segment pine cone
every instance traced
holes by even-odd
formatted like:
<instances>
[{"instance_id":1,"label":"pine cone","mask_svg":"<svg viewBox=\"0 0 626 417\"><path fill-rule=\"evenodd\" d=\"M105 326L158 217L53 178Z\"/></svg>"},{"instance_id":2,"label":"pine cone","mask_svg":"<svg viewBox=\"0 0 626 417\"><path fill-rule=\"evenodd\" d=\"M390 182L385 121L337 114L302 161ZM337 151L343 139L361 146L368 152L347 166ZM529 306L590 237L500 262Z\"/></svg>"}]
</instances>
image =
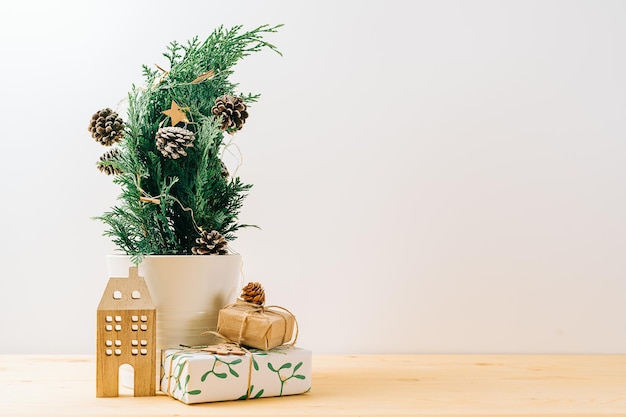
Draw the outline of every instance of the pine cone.
<instances>
[{"instance_id":1,"label":"pine cone","mask_svg":"<svg viewBox=\"0 0 626 417\"><path fill-rule=\"evenodd\" d=\"M187 156L186 148L193 147L193 142L195 139L194 133L182 127L174 127L170 126L161 128L157 131L156 138L156 143L157 149L161 152L163 156L172 159L177 159L183 156Z\"/></svg>"},{"instance_id":2,"label":"pine cone","mask_svg":"<svg viewBox=\"0 0 626 417\"><path fill-rule=\"evenodd\" d=\"M221 174L222 178L228 179L230 175L228 169L222 160L221 163Z\"/></svg>"},{"instance_id":3,"label":"pine cone","mask_svg":"<svg viewBox=\"0 0 626 417\"><path fill-rule=\"evenodd\" d=\"M197 255L207 255L216 254L223 255L227 254L227 242L223 236L217 231L213 230L213 231L201 231L201 237L196 239L197 246L192 247L192 254Z\"/></svg>"},{"instance_id":4,"label":"pine cone","mask_svg":"<svg viewBox=\"0 0 626 417\"><path fill-rule=\"evenodd\" d=\"M236 131L241 129L247 117L248 117L247 106L240 97L234 97L227 94L216 99L215 105L212 107L211 112L215 117L221 117L221 124L220 128L225 131L231 132Z\"/></svg>"},{"instance_id":5,"label":"pine cone","mask_svg":"<svg viewBox=\"0 0 626 417\"><path fill-rule=\"evenodd\" d=\"M116 147L103 154L100 158L97 164L97 168L102 172L108 175L115 175L123 173L118 167L108 163L111 162L116 162L120 155L120 150Z\"/></svg>"},{"instance_id":6,"label":"pine cone","mask_svg":"<svg viewBox=\"0 0 626 417\"><path fill-rule=\"evenodd\" d=\"M105 108L93 114L88 129L94 139L105 146L110 146L120 141L123 136L124 124L123 120L119 117L117 113L113 111L109 108Z\"/></svg>"},{"instance_id":7,"label":"pine cone","mask_svg":"<svg viewBox=\"0 0 626 417\"><path fill-rule=\"evenodd\" d=\"M265 305L265 292L261 284L257 282L249 282L243 289L240 298L244 301L250 303L261 305Z\"/></svg>"}]
</instances>

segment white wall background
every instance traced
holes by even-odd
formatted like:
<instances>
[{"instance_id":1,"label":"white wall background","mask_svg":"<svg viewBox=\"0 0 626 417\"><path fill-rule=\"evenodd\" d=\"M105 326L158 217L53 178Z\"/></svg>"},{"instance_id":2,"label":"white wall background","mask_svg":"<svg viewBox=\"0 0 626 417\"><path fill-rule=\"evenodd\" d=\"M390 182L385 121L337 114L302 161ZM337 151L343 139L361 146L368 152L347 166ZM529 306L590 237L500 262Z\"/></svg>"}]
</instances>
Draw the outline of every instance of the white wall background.
<instances>
[{"instance_id":1,"label":"white wall background","mask_svg":"<svg viewBox=\"0 0 626 417\"><path fill-rule=\"evenodd\" d=\"M118 105L134 82L141 83L140 64L166 63L160 55L168 41L204 37L217 25L285 23L285 28L269 39L282 49L284 58L268 52L244 60L236 75L243 90L263 93L238 141L244 154L243 180L255 184L241 218L264 228L242 232L234 247L243 254L246 279L263 281L272 301L294 310L302 326L300 344L317 352L503 352L626 353L626 3L621 1L236 1L86 1L21 1L0 4L0 79L1 83L0 232L0 353L92 353L95 345L95 310L107 278L105 256L115 249L92 219L112 205L118 190L93 167L102 150L85 130L91 114L99 108Z\"/></svg>"}]
</instances>

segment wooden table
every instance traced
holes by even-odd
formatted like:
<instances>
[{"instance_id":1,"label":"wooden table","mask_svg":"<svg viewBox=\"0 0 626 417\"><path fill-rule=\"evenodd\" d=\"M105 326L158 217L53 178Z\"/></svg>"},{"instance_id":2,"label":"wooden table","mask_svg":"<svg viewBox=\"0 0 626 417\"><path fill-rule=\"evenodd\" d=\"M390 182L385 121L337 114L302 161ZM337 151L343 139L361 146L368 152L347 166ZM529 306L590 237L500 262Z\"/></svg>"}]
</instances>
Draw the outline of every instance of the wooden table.
<instances>
[{"instance_id":1,"label":"wooden table","mask_svg":"<svg viewBox=\"0 0 626 417\"><path fill-rule=\"evenodd\" d=\"M93 356L50 356L0 355L0 416L151 416L276 416L299 415L330 416L556 416L626 416L626 355L375 355L333 356L313 355L313 385L310 393L288 397L192 405L186 405L161 394L155 397L136 398L129 396L99 399L95 397L95 364Z\"/></svg>"}]
</instances>

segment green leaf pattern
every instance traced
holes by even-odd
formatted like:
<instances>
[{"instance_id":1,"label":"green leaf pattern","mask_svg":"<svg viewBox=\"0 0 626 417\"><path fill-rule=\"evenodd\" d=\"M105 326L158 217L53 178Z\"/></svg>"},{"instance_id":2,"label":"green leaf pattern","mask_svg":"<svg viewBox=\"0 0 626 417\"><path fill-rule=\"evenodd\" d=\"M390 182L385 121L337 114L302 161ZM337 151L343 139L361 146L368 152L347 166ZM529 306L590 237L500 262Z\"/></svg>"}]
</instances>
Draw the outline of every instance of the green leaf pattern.
<instances>
[{"instance_id":1,"label":"green leaf pattern","mask_svg":"<svg viewBox=\"0 0 626 417\"><path fill-rule=\"evenodd\" d=\"M198 395L202 393L201 389L187 390L188 385L191 378L190 374L186 375L184 382L181 381L181 377L188 362L184 359L192 358L193 356L189 354L179 354L173 353L165 356L164 364L168 359L176 363L172 368L172 373L167 377L172 381L174 388L172 395L176 398L180 398L189 395ZM239 377L239 373L232 368L243 361L240 357L229 362L216 355L210 355L215 359L212 368L201 376L200 380L204 382L211 374L220 379L226 379L229 374L216 371L216 366L223 364L227 366L230 374L235 377ZM166 383L167 379L162 379L162 383ZM162 372L165 373L165 368L162 366Z\"/></svg>"},{"instance_id":2,"label":"green leaf pattern","mask_svg":"<svg viewBox=\"0 0 626 417\"><path fill-rule=\"evenodd\" d=\"M279 396L283 396L283 390L285 385L290 379L294 378L302 380L306 379L306 376L301 374L296 374L303 364L303 362L299 362L293 369L290 375L281 375L281 371L290 369L292 366L292 362L287 362L283 364L277 369L272 364L268 362L267 366L269 370L277 374L281 384L280 388L280 392Z\"/></svg>"},{"instance_id":3,"label":"green leaf pattern","mask_svg":"<svg viewBox=\"0 0 626 417\"><path fill-rule=\"evenodd\" d=\"M216 372L215 368L220 364L224 364L227 366L230 373L232 375L235 377L239 377L239 374L231 367L238 364L242 362L242 358L238 358L230 362L222 359L217 355L210 355L214 357L213 367L208 371L202 375L201 380L203 383L207 378L211 374L218 378L222 379L226 379L228 376L228 374L220 372Z\"/></svg>"}]
</instances>

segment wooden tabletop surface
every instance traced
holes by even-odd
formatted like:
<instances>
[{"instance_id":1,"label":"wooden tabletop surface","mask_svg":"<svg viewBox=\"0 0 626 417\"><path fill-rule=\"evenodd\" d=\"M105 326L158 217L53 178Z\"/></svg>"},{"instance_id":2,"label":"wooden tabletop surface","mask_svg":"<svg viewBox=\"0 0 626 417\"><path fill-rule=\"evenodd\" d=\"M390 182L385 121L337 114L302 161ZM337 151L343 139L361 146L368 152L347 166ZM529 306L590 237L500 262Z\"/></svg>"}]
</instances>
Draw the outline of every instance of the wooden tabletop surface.
<instances>
[{"instance_id":1,"label":"wooden tabletop surface","mask_svg":"<svg viewBox=\"0 0 626 417\"><path fill-rule=\"evenodd\" d=\"M295 416L302 415L325 416L551 416L626 416L626 355L314 355L312 392L297 396L191 405L185 405L160 393L155 397L133 398L127 389L119 398L95 398L95 357L89 356L0 355L0 416L151 416Z\"/></svg>"}]
</instances>

